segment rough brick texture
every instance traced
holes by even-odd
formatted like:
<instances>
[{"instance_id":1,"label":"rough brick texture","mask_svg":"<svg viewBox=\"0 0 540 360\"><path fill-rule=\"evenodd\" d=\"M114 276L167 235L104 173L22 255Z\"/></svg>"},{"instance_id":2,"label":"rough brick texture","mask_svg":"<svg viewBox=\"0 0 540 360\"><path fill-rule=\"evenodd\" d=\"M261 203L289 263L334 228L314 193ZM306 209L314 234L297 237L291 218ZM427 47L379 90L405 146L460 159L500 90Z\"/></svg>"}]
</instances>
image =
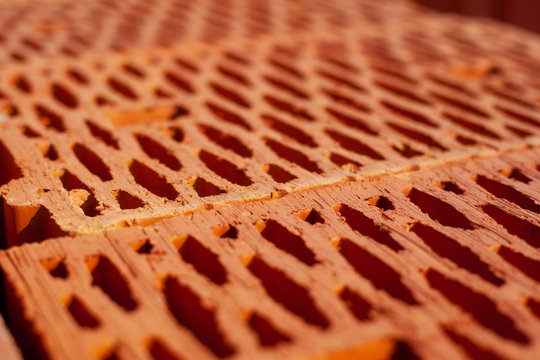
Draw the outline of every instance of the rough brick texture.
<instances>
[{"instance_id":1,"label":"rough brick texture","mask_svg":"<svg viewBox=\"0 0 540 360\"><path fill-rule=\"evenodd\" d=\"M7 327L0 328L0 345L11 358L147 359L252 358L429 358L446 359L467 358L522 359L540 356L540 136L540 37L496 23L427 12L405 1L236 1L72 2L53 0L14 2L0 0L0 64L0 192L2 204L0 267L3 275L2 311Z\"/></svg>"}]
</instances>

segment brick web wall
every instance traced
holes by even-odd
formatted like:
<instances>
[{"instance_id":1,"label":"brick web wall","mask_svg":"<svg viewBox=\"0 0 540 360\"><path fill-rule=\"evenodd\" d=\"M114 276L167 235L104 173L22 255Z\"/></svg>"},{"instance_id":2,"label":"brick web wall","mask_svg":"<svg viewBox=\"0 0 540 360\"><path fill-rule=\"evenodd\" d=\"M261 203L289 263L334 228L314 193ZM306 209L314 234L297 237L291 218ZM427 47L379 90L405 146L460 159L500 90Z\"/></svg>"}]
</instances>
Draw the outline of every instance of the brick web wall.
<instances>
[{"instance_id":1,"label":"brick web wall","mask_svg":"<svg viewBox=\"0 0 540 360\"><path fill-rule=\"evenodd\" d=\"M1 13L0 142L2 213L0 265L4 279L2 313L7 324L0 337L14 358L99 358L339 358L531 358L539 354L540 306L540 197L539 139L540 117L539 37L497 23L425 12L406 2L204 2L133 1L121 6L109 1L81 3L44 0L27 2L0 2Z\"/></svg>"}]
</instances>

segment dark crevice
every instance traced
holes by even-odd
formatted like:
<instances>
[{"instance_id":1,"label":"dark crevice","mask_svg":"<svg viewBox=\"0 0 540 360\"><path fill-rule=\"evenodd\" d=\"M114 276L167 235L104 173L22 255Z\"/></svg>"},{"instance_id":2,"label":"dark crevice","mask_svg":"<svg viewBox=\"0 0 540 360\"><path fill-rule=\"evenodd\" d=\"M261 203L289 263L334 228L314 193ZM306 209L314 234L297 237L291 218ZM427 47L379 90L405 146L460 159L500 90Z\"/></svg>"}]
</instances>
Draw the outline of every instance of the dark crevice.
<instances>
[{"instance_id":1,"label":"dark crevice","mask_svg":"<svg viewBox=\"0 0 540 360\"><path fill-rule=\"evenodd\" d=\"M312 266L318 262L313 251L309 248L301 237L291 232L277 221L270 219L271 220L260 221L256 224L257 228L263 237L280 249L288 253L307 265Z\"/></svg>"},{"instance_id":2,"label":"dark crevice","mask_svg":"<svg viewBox=\"0 0 540 360\"><path fill-rule=\"evenodd\" d=\"M496 275L490 268L488 264L481 260L479 256L467 247L463 246L459 243L442 233L427 225L416 223L410 229L432 250L440 256L448 259L462 268L480 276L485 280L497 286L501 286L505 281Z\"/></svg>"},{"instance_id":3,"label":"dark crevice","mask_svg":"<svg viewBox=\"0 0 540 360\"><path fill-rule=\"evenodd\" d=\"M470 230L474 229L472 222L459 211L449 204L436 197L415 188L411 188L406 195L410 201L420 208L422 212L426 213L429 217L443 225Z\"/></svg>"},{"instance_id":4,"label":"dark crevice","mask_svg":"<svg viewBox=\"0 0 540 360\"><path fill-rule=\"evenodd\" d=\"M531 343L529 337L515 327L515 322L509 317L498 310L496 304L486 296L469 288L456 280L451 279L434 269L428 269L425 275L428 282L432 288L437 290L446 298L464 311L470 314L482 325L492 330L503 338L525 344Z\"/></svg>"},{"instance_id":5,"label":"dark crevice","mask_svg":"<svg viewBox=\"0 0 540 360\"><path fill-rule=\"evenodd\" d=\"M114 302L127 311L133 311L138 307L138 303L133 297L132 291L123 275L109 258L103 255L95 255L87 258L86 261L88 269L92 277L92 285L99 288Z\"/></svg>"},{"instance_id":6,"label":"dark crevice","mask_svg":"<svg viewBox=\"0 0 540 360\"><path fill-rule=\"evenodd\" d=\"M198 272L206 277L217 285L222 285L227 282L227 272L216 254L205 246L197 239L190 235L184 238L177 238L174 244L177 248L178 252L184 261L192 265L196 270Z\"/></svg>"},{"instance_id":7,"label":"dark crevice","mask_svg":"<svg viewBox=\"0 0 540 360\"><path fill-rule=\"evenodd\" d=\"M271 267L264 261L258 257L254 257L248 265L248 269L259 279L269 295L277 302L281 304L287 309L301 318L308 323L323 328L328 328L330 324L327 319L320 311L315 304L307 289L306 289L290 279L281 271Z\"/></svg>"},{"instance_id":8,"label":"dark crevice","mask_svg":"<svg viewBox=\"0 0 540 360\"><path fill-rule=\"evenodd\" d=\"M510 214L491 204L481 206L482 211L488 215L507 230L507 232L520 238L535 248L540 248L540 227L526 220Z\"/></svg>"},{"instance_id":9,"label":"dark crevice","mask_svg":"<svg viewBox=\"0 0 540 360\"><path fill-rule=\"evenodd\" d=\"M182 284L175 278L168 276L163 283L163 291L167 304L169 310L179 324L189 330L210 350L217 356L221 358L232 356L236 351L227 341L218 325L214 311L205 307L202 302L200 297L188 287Z\"/></svg>"},{"instance_id":10,"label":"dark crevice","mask_svg":"<svg viewBox=\"0 0 540 360\"><path fill-rule=\"evenodd\" d=\"M357 245L352 241L348 239L341 239L338 245L338 249L343 256L358 273L372 283L375 287L384 291L394 298L403 302L409 305L419 305L408 286L404 285L398 272L374 255Z\"/></svg>"},{"instance_id":11,"label":"dark crevice","mask_svg":"<svg viewBox=\"0 0 540 360\"><path fill-rule=\"evenodd\" d=\"M291 342L291 338L287 335L276 329L272 323L264 317L256 313L252 313L249 317L247 321L250 328L254 331L257 336L260 345L264 347L272 347L282 342Z\"/></svg>"},{"instance_id":12,"label":"dark crevice","mask_svg":"<svg viewBox=\"0 0 540 360\"><path fill-rule=\"evenodd\" d=\"M395 251L400 251L404 249L398 242L391 237L388 230L377 224L370 218L365 215L361 212L347 205L343 204L335 207L334 208L340 215L344 217L346 222L352 229L357 231L361 234L372 239L377 242L386 246Z\"/></svg>"}]
</instances>

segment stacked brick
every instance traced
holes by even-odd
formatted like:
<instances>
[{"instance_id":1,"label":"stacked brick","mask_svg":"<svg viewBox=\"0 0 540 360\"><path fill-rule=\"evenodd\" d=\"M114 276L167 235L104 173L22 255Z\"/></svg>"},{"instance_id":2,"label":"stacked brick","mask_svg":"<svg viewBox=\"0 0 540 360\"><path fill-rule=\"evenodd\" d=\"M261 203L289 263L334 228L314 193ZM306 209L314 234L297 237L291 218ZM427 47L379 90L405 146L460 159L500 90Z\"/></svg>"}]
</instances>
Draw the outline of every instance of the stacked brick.
<instances>
[{"instance_id":1,"label":"stacked brick","mask_svg":"<svg viewBox=\"0 0 540 360\"><path fill-rule=\"evenodd\" d=\"M210 358L533 358L540 353L540 226L540 111L540 38L496 23L425 12L406 2L229 2L129 2L124 8L110 2L72 2L44 0L21 3L2 2L0 43L5 44L0 81L0 143L2 216L0 264L5 282L1 306L8 327L0 331L0 343L25 358L163 359Z\"/></svg>"}]
</instances>

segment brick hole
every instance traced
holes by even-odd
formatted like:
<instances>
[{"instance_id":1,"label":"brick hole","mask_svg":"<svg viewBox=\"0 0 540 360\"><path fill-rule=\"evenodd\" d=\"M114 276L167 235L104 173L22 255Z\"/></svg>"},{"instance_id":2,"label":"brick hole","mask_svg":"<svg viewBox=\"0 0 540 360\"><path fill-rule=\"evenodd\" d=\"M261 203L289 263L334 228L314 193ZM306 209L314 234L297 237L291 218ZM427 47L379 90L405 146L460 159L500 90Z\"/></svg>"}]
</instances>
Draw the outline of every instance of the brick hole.
<instances>
[{"instance_id":1,"label":"brick hole","mask_svg":"<svg viewBox=\"0 0 540 360\"><path fill-rule=\"evenodd\" d=\"M51 110L39 104L34 106L35 112L38 118L45 127L51 129L51 128L59 132L62 132L66 131L65 125L62 117Z\"/></svg>"},{"instance_id":2,"label":"brick hole","mask_svg":"<svg viewBox=\"0 0 540 360\"><path fill-rule=\"evenodd\" d=\"M310 97L306 92L291 84L281 79L268 75L264 75L263 77L268 83L274 87L279 90L284 91L289 94L300 99L306 100L310 98Z\"/></svg>"},{"instance_id":3,"label":"brick hole","mask_svg":"<svg viewBox=\"0 0 540 360\"><path fill-rule=\"evenodd\" d=\"M155 195L166 198L170 200L175 200L179 194L173 186L166 180L164 176L158 173L144 164L136 160L132 160L129 166L130 173L131 173L137 183Z\"/></svg>"},{"instance_id":4,"label":"brick hole","mask_svg":"<svg viewBox=\"0 0 540 360\"><path fill-rule=\"evenodd\" d=\"M476 133L480 135L488 137L494 139L499 140L502 138L498 134L490 130L484 126L476 122L472 122L461 117L447 113L443 113L443 117L449 120L453 123L466 129Z\"/></svg>"},{"instance_id":5,"label":"brick hole","mask_svg":"<svg viewBox=\"0 0 540 360\"><path fill-rule=\"evenodd\" d=\"M80 326L84 328L97 328L102 324L99 320L86 306L77 296L72 296L68 301L66 305L67 310L71 315L75 322Z\"/></svg>"},{"instance_id":6,"label":"brick hole","mask_svg":"<svg viewBox=\"0 0 540 360\"><path fill-rule=\"evenodd\" d=\"M182 68L192 73L197 73L200 71L198 67L196 65L189 61L183 58L181 58L177 56L174 60L175 63Z\"/></svg>"},{"instance_id":7,"label":"brick hole","mask_svg":"<svg viewBox=\"0 0 540 360\"><path fill-rule=\"evenodd\" d=\"M302 237L293 233L275 220L269 219L271 220L261 220L255 224L262 237L280 249L295 257L300 261L309 266L313 266L319 262L311 249L306 244Z\"/></svg>"},{"instance_id":8,"label":"brick hole","mask_svg":"<svg viewBox=\"0 0 540 360\"><path fill-rule=\"evenodd\" d=\"M378 135L378 132L372 129L366 125L364 121L359 118L348 115L338 111L331 108L326 108L327 113L329 113L332 117L340 122L345 125L359 130L369 135L376 136Z\"/></svg>"},{"instance_id":9,"label":"brick hole","mask_svg":"<svg viewBox=\"0 0 540 360\"><path fill-rule=\"evenodd\" d=\"M329 80L338 86L343 86L361 93L365 93L367 92L365 88L357 83L351 80L320 68L316 69L316 73L326 79Z\"/></svg>"},{"instance_id":10,"label":"brick hole","mask_svg":"<svg viewBox=\"0 0 540 360\"><path fill-rule=\"evenodd\" d=\"M362 166L362 164L343 155L336 153L333 152L329 154L329 158L333 163L342 168L348 169L348 170L352 171L356 170Z\"/></svg>"},{"instance_id":11,"label":"brick hole","mask_svg":"<svg viewBox=\"0 0 540 360\"><path fill-rule=\"evenodd\" d=\"M171 139L172 138L175 141L180 143L181 142L184 140L185 136L183 131L182 128L181 128L177 126L171 126L167 129L167 133Z\"/></svg>"},{"instance_id":12,"label":"brick hole","mask_svg":"<svg viewBox=\"0 0 540 360\"><path fill-rule=\"evenodd\" d=\"M227 122L233 124L238 125L249 131L252 130L250 125L239 115L238 115L210 102L206 102L206 105L213 114L219 119Z\"/></svg>"},{"instance_id":13,"label":"brick hole","mask_svg":"<svg viewBox=\"0 0 540 360\"><path fill-rule=\"evenodd\" d=\"M530 132L516 127L511 125L505 124L505 128L509 130L511 132L519 137L524 138L531 137L533 134Z\"/></svg>"},{"instance_id":14,"label":"brick hole","mask_svg":"<svg viewBox=\"0 0 540 360\"><path fill-rule=\"evenodd\" d=\"M371 64L371 69L379 73L393 77L404 81L415 86L418 82L403 73L400 73L396 71L377 65Z\"/></svg>"},{"instance_id":15,"label":"brick hole","mask_svg":"<svg viewBox=\"0 0 540 360\"><path fill-rule=\"evenodd\" d=\"M267 114L262 114L261 116L267 126L282 134L287 137L291 138L301 144L306 145L313 148L318 146L310 135L301 130L301 129L287 123L271 115Z\"/></svg>"},{"instance_id":16,"label":"brick hole","mask_svg":"<svg viewBox=\"0 0 540 360\"><path fill-rule=\"evenodd\" d=\"M41 265L48 271L51 276L61 279L65 279L69 277L69 272L66 266L65 261L65 256L60 256L58 257L52 257L40 260Z\"/></svg>"},{"instance_id":17,"label":"brick hole","mask_svg":"<svg viewBox=\"0 0 540 360\"><path fill-rule=\"evenodd\" d=\"M404 191L404 193L412 203L419 207L422 212L426 214L432 219L445 226L449 226L469 230L475 229L473 223L461 212L455 209L454 207L438 198L413 187L412 189Z\"/></svg>"},{"instance_id":18,"label":"brick hole","mask_svg":"<svg viewBox=\"0 0 540 360\"><path fill-rule=\"evenodd\" d=\"M163 74L168 82L173 85L178 89L189 94L194 94L195 92L194 88L193 87L187 80L176 73L171 71L167 71Z\"/></svg>"},{"instance_id":19,"label":"brick hole","mask_svg":"<svg viewBox=\"0 0 540 360\"><path fill-rule=\"evenodd\" d=\"M58 160L59 156L56 149L54 145L50 144L42 149L42 153L44 157L52 161L54 161Z\"/></svg>"},{"instance_id":20,"label":"brick hole","mask_svg":"<svg viewBox=\"0 0 540 360\"><path fill-rule=\"evenodd\" d=\"M95 104L101 107L102 106L112 106L116 104L107 97L103 95L96 95L94 99Z\"/></svg>"},{"instance_id":21,"label":"brick hole","mask_svg":"<svg viewBox=\"0 0 540 360\"><path fill-rule=\"evenodd\" d=\"M104 255L94 255L86 258L86 265L92 277L92 281L91 285L99 288L114 302L128 312L135 310L138 306L137 302L133 297L133 295L127 281L118 269L110 259Z\"/></svg>"},{"instance_id":22,"label":"brick hole","mask_svg":"<svg viewBox=\"0 0 540 360\"><path fill-rule=\"evenodd\" d=\"M481 258L469 248L462 245L453 239L429 226L421 223L414 223L409 230L413 232L433 251L438 255L451 261L460 267L467 270L472 273L477 275L496 286L502 285L506 282L494 273L488 264L481 260Z\"/></svg>"},{"instance_id":23,"label":"brick hole","mask_svg":"<svg viewBox=\"0 0 540 360\"><path fill-rule=\"evenodd\" d=\"M225 133L211 126L202 124L198 124L198 127L209 140L226 149L228 149L243 157L250 158L253 154L251 149L249 148L235 136Z\"/></svg>"},{"instance_id":24,"label":"brick hole","mask_svg":"<svg viewBox=\"0 0 540 360\"><path fill-rule=\"evenodd\" d=\"M226 191L218 187L212 183L200 177L195 177L189 180L190 184L200 197L214 196L219 195L226 192Z\"/></svg>"},{"instance_id":25,"label":"brick hole","mask_svg":"<svg viewBox=\"0 0 540 360\"><path fill-rule=\"evenodd\" d=\"M359 102L358 100L337 92L333 90L322 88L321 91L326 95L333 101L348 107L354 110L357 110L367 114L373 112L368 106L363 103ZM332 114L328 108L327 113L328 112L339 120L345 120L343 119L339 119L339 115L335 109Z\"/></svg>"},{"instance_id":26,"label":"brick hole","mask_svg":"<svg viewBox=\"0 0 540 360\"><path fill-rule=\"evenodd\" d=\"M40 133L39 133L32 128L26 125L22 128L22 131L23 135L29 138L36 138L41 137Z\"/></svg>"},{"instance_id":27,"label":"brick hole","mask_svg":"<svg viewBox=\"0 0 540 360\"><path fill-rule=\"evenodd\" d=\"M112 89L117 93L128 99L133 100L137 100L138 96L128 85L114 77L110 77L107 81L108 85Z\"/></svg>"},{"instance_id":28,"label":"brick hole","mask_svg":"<svg viewBox=\"0 0 540 360\"><path fill-rule=\"evenodd\" d=\"M344 238L340 240L337 246L339 251L347 261L356 271L360 275L369 281L377 288L384 291L394 298L403 302L409 305L419 305L408 287L402 283L400 274L384 262L366 250L357 245L353 241Z\"/></svg>"},{"instance_id":29,"label":"brick hole","mask_svg":"<svg viewBox=\"0 0 540 360\"><path fill-rule=\"evenodd\" d=\"M235 82L240 85L251 87L251 83L245 76L238 72L231 69L231 68L221 65L217 65L216 68L217 71L227 78Z\"/></svg>"},{"instance_id":30,"label":"brick hole","mask_svg":"<svg viewBox=\"0 0 540 360\"><path fill-rule=\"evenodd\" d=\"M172 170L177 171L181 169L182 167L180 163L176 157L172 155L171 151L163 146L159 143L153 139L145 135L139 134L135 134L135 137L141 148L148 156L156 160L162 164L166 166Z\"/></svg>"},{"instance_id":31,"label":"brick hole","mask_svg":"<svg viewBox=\"0 0 540 360\"><path fill-rule=\"evenodd\" d=\"M537 127L540 127L540 121L537 120L531 117L515 111L502 107L498 105L494 105L497 110L510 117L525 124L530 125Z\"/></svg>"},{"instance_id":32,"label":"brick hole","mask_svg":"<svg viewBox=\"0 0 540 360\"><path fill-rule=\"evenodd\" d=\"M500 225L504 227L509 233L520 238L533 247L540 248L540 228L527 220L519 218L504 211L496 206L491 204L480 206L480 209L494 220Z\"/></svg>"},{"instance_id":33,"label":"brick hole","mask_svg":"<svg viewBox=\"0 0 540 360\"><path fill-rule=\"evenodd\" d=\"M101 141L105 144L115 149L119 149L118 140L114 137L110 131L98 125L94 122L86 119L85 123L93 137Z\"/></svg>"},{"instance_id":34,"label":"brick hole","mask_svg":"<svg viewBox=\"0 0 540 360\"><path fill-rule=\"evenodd\" d=\"M447 96L432 92L431 95L440 101L455 108L483 118L489 119L490 115L482 110L481 110L470 103L466 103Z\"/></svg>"},{"instance_id":35,"label":"brick hole","mask_svg":"<svg viewBox=\"0 0 540 360\"><path fill-rule=\"evenodd\" d=\"M530 258L520 253L516 252L510 248L503 245L496 246L495 252L505 260L519 270L528 277L539 283L540 283L540 262L536 260Z\"/></svg>"},{"instance_id":36,"label":"brick hole","mask_svg":"<svg viewBox=\"0 0 540 360\"><path fill-rule=\"evenodd\" d=\"M215 235L221 238L237 239L238 237L238 229L232 224L222 224L224 225L219 225L213 228L214 234Z\"/></svg>"},{"instance_id":37,"label":"brick hole","mask_svg":"<svg viewBox=\"0 0 540 360\"><path fill-rule=\"evenodd\" d=\"M392 129L413 140L423 143L429 147L438 149L442 151L448 151L448 149L439 143L430 136L417 130L413 130L409 128L390 122L385 123L392 128Z\"/></svg>"},{"instance_id":38,"label":"brick hole","mask_svg":"<svg viewBox=\"0 0 540 360\"><path fill-rule=\"evenodd\" d=\"M503 359L491 351L481 347L464 336L459 334L456 332L445 326L443 326L443 330L449 339L465 351L465 353L469 355L471 359L499 360Z\"/></svg>"},{"instance_id":39,"label":"brick hole","mask_svg":"<svg viewBox=\"0 0 540 360\"><path fill-rule=\"evenodd\" d=\"M282 71L284 73L292 76L298 79L299 80L305 80L305 77L303 73L302 73L297 69L291 65L284 62L275 58L270 58L266 61L275 68Z\"/></svg>"},{"instance_id":40,"label":"brick hole","mask_svg":"<svg viewBox=\"0 0 540 360\"><path fill-rule=\"evenodd\" d=\"M0 117L1 121L6 121L10 119L18 117L20 113L18 107L13 104L8 103L0 108Z\"/></svg>"},{"instance_id":41,"label":"brick hole","mask_svg":"<svg viewBox=\"0 0 540 360\"><path fill-rule=\"evenodd\" d=\"M240 169L235 165L227 160L204 150L199 151L199 158L205 165L205 166L211 170L219 176L235 184L243 186L249 186L253 184L253 181Z\"/></svg>"},{"instance_id":42,"label":"brick hole","mask_svg":"<svg viewBox=\"0 0 540 360\"><path fill-rule=\"evenodd\" d=\"M169 348L158 339L153 339L150 343L149 348L149 352L152 359L157 360L180 360L181 358L173 354Z\"/></svg>"},{"instance_id":43,"label":"brick hole","mask_svg":"<svg viewBox=\"0 0 540 360\"><path fill-rule=\"evenodd\" d=\"M282 342L287 343L291 342L290 336L283 333L275 328L273 324L263 316L255 312L250 314L247 320L247 323L257 336L260 345L264 347L272 347L277 345Z\"/></svg>"},{"instance_id":44,"label":"brick hole","mask_svg":"<svg viewBox=\"0 0 540 360\"><path fill-rule=\"evenodd\" d=\"M139 198L133 195L126 191L120 189L113 192L114 195L121 209L123 210L140 208L145 206L145 203Z\"/></svg>"},{"instance_id":45,"label":"brick hole","mask_svg":"<svg viewBox=\"0 0 540 360\"><path fill-rule=\"evenodd\" d=\"M392 201L388 198L384 196L374 196L367 199L369 204L373 206L375 206L384 211L394 210L395 208Z\"/></svg>"},{"instance_id":46,"label":"brick hole","mask_svg":"<svg viewBox=\"0 0 540 360\"><path fill-rule=\"evenodd\" d=\"M402 98L413 101L422 105L431 106L431 102L425 100L412 92L405 90L400 87L388 84L379 80L374 80L374 84L380 88Z\"/></svg>"},{"instance_id":47,"label":"brick hole","mask_svg":"<svg viewBox=\"0 0 540 360\"><path fill-rule=\"evenodd\" d=\"M62 183L62 186L68 191L74 190L77 189L83 189L89 192L90 192L90 190L87 185L86 185L75 175L68 170L64 169L61 176L59 178Z\"/></svg>"},{"instance_id":48,"label":"brick hole","mask_svg":"<svg viewBox=\"0 0 540 360\"><path fill-rule=\"evenodd\" d=\"M146 75L143 70L133 64L129 63L127 63L122 65L122 69L128 74L136 78L141 79L145 79Z\"/></svg>"},{"instance_id":49,"label":"brick hole","mask_svg":"<svg viewBox=\"0 0 540 360\"><path fill-rule=\"evenodd\" d=\"M205 246L198 240L190 235L182 237L174 237L171 241L184 261L192 265L196 270L199 273L218 285L222 285L227 282L227 273L221 262L216 254Z\"/></svg>"},{"instance_id":50,"label":"brick hole","mask_svg":"<svg viewBox=\"0 0 540 360\"><path fill-rule=\"evenodd\" d=\"M306 289L287 277L285 273L270 266L263 260L258 257L254 257L247 266L251 273L259 279L269 296L282 305L291 312L301 318L307 323L324 329L328 328L330 324L326 317L322 314L315 304L307 289Z\"/></svg>"},{"instance_id":51,"label":"brick hole","mask_svg":"<svg viewBox=\"0 0 540 360\"><path fill-rule=\"evenodd\" d=\"M21 42L23 44L29 48L30 48L36 51L37 52L41 52L43 51L43 47L37 42L34 40L27 38L23 38Z\"/></svg>"},{"instance_id":52,"label":"brick hole","mask_svg":"<svg viewBox=\"0 0 540 360\"><path fill-rule=\"evenodd\" d=\"M287 113L297 118L305 120L310 122L315 120L314 116L310 114L308 110L302 107L296 106L286 101L277 98L270 95L265 95L264 100L270 105L277 110Z\"/></svg>"},{"instance_id":53,"label":"brick hole","mask_svg":"<svg viewBox=\"0 0 540 360\"><path fill-rule=\"evenodd\" d=\"M247 66L251 65L251 61L250 61L246 58L236 53L229 50L224 52L224 56L229 59L241 65Z\"/></svg>"},{"instance_id":54,"label":"brick hole","mask_svg":"<svg viewBox=\"0 0 540 360\"><path fill-rule=\"evenodd\" d=\"M26 300L15 286L11 278L5 276L0 267L0 279L3 285L2 314L5 323L8 327L24 359L51 359L52 355L48 352L48 348L44 340L42 332L37 330L35 322L28 316L29 310L26 305Z\"/></svg>"},{"instance_id":55,"label":"brick hole","mask_svg":"<svg viewBox=\"0 0 540 360\"><path fill-rule=\"evenodd\" d=\"M264 138L265 144L277 155L281 158L297 165L303 168L308 171L318 174L322 174L323 172L319 167L316 162L312 161L304 154L294 149L284 145L272 139L268 138Z\"/></svg>"},{"instance_id":56,"label":"brick hole","mask_svg":"<svg viewBox=\"0 0 540 360\"><path fill-rule=\"evenodd\" d=\"M401 142L399 142L391 145L391 148L402 156L406 158L412 158L424 155L425 154L415 149L408 144Z\"/></svg>"},{"instance_id":57,"label":"brick hole","mask_svg":"<svg viewBox=\"0 0 540 360\"><path fill-rule=\"evenodd\" d=\"M76 108L79 104L78 100L73 93L64 86L56 83L52 85L52 93L55 99L65 106L69 108Z\"/></svg>"},{"instance_id":58,"label":"brick hole","mask_svg":"<svg viewBox=\"0 0 540 360\"><path fill-rule=\"evenodd\" d=\"M179 324L190 331L210 350L217 356L221 358L232 356L236 351L226 340L217 323L214 311L204 306L199 296L186 286L182 284L175 278L168 276L163 283L163 292L169 310Z\"/></svg>"},{"instance_id":59,"label":"brick hole","mask_svg":"<svg viewBox=\"0 0 540 360\"><path fill-rule=\"evenodd\" d=\"M514 320L499 311L495 303L484 295L469 288L457 281L449 278L436 270L430 268L426 271L425 276L431 288L438 291L451 302L474 317L479 323L493 331L501 337L524 344L530 343L530 339L526 335L516 328Z\"/></svg>"},{"instance_id":60,"label":"brick hole","mask_svg":"<svg viewBox=\"0 0 540 360\"><path fill-rule=\"evenodd\" d=\"M328 64L332 65L336 67L352 74L356 74L360 73L359 69L348 62L342 59L338 59L334 56L329 54L324 54L318 57L318 58ZM345 49L341 49L339 50L343 50ZM337 50L339 49L334 49Z\"/></svg>"},{"instance_id":61,"label":"brick hole","mask_svg":"<svg viewBox=\"0 0 540 360\"><path fill-rule=\"evenodd\" d=\"M440 188L446 191L452 192L458 195L461 195L465 192L458 185L451 181L441 181L435 184L435 185Z\"/></svg>"},{"instance_id":62,"label":"brick hole","mask_svg":"<svg viewBox=\"0 0 540 360\"><path fill-rule=\"evenodd\" d=\"M132 242L129 244L131 248L135 251L140 254L149 254L153 252L154 246L152 242L147 238L145 239L139 240Z\"/></svg>"},{"instance_id":63,"label":"brick hole","mask_svg":"<svg viewBox=\"0 0 540 360\"><path fill-rule=\"evenodd\" d=\"M100 215L101 215L101 205L92 192L88 193L85 194L87 195L85 200L80 206L86 216L90 217L94 217Z\"/></svg>"},{"instance_id":64,"label":"brick hole","mask_svg":"<svg viewBox=\"0 0 540 360\"><path fill-rule=\"evenodd\" d=\"M344 217L345 221L352 229L369 238L381 244L386 246L395 251L400 251L404 249L400 244L391 237L388 231L381 226L377 224L370 218L365 215L361 212L347 205L341 204L333 207L334 210L340 215Z\"/></svg>"},{"instance_id":65,"label":"brick hole","mask_svg":"<svg viewBox=\"0 0 540 360\"><path fill-rule=\"evenodd\" d=\"M530 298L528 299L527 299L525 304L536 317L540 319L540 302Z\"/></svg>"},{"instance_id":66,"label":"brick hole","mask_svg":"<svg viewBox=\"0 0 540 360\"><path fill-rule=\"evenodd\" d=\"M476 95L472 92L464 87L454 82L432 74L430 74L429 76L428 74L428 79L439 85L441 85L452 90L457 91L466 95L473 98L476 98Z\"/></svg>"},{"instance_id":67,"label":"brick hole","mask_svg":"<svg viewBox=\"0 0 540 360\"><path fill-rule=\"evenodd\" d=\"M225 100L245 108L250 108L251 104L241 95L239 93L232 90L224 86L214 82L210 82L210 86L216 94Z\"/></svg>"},{"instance_id":68,"label":"brick hole","mask_svg":"<svg viewBox=\"0 0 540 360\"><path fill-rule=\"evenodd\" d=\"M0 186L7 184L13 180L20 179L23 175L22 170L16 162L11 152L8 148L4 143L5 142L0 141L0 163L2 164L2 168L0 172Z\"/></svg>"},{"instance_id":69,"label":"brick hole","mask_svg":"<svg viewBox=\"0 0 540 360\"><path fill-rule=\"evenodd\" d=\"M371 304L358 294L347 286L342 286L338 291L338 295L339 297L351 312L359 321L363 321L367 320L371 318L371 312L372 308Z\"/></svg>"},{"instance_id":70,"label":"brick hole","mask_svg":"<svg viewBox=\"0 0 540 360\"><path fill-rule=\"evenodd\" d=\"M321 215L316 209L312 208L309 209L303 210L294 213L292 214L296 216L312 225L313 225L317 223L324 224L325 222L324 218Z\"/></svg>"},{"instance_id":71,"label":"brick hole","mask_svg":"<svg viewBox=\"0 0 540 360\"><path fill-rule=\"evenodd\" d=\"M376 160L385 160L385 158L379 153L367 145L353 138L336 131L328 129L325 129L324 132L334 140L341 147L345 149L370 158Z\"/></svg>"},{"instance_id":72,"label":"brick hole","mask_svg":"<svg viewBox=\"0 0 540 360\"><path fill-rule=\"evenodd\" d=\"M407 109L385 100L380 100L381 105L382 105L393 113L398 115L402 118L406 118L407 120L411 120L416 123L419 123L433 128L437 128L440 126L427 117L419 113L409 109Z\"/></svg>"},{"instance_id":73,"label":"brick hole","mask_svg":"<svg viewBox=\"0 0 540 360\"><path fill-rule=\"evenodd\" d=\"M50 238L61 237L65 235L65 233L56 222L51 212L45 206L39 206L20 209L8 207L4 212L6 219L6 225L13 227L7 229L7 243L8 247L19 245L26 243L41 242ZM19 215L18 223L16 228L14 217L20 211L24 211L24 216Z\"/></svg>"},{"instance_id":74,"label":"brick hole","mask_svg":"<svg viewBox=\"0 0 540 360\"><path fill-rule=\"evenodd\" d=\"M464 145L469 146L478 144L479 143L475 140L471 138L460 135L455 136L455 140Z\"/></svg>"},{"instance_id":75,"label":"brick hole","mask_svg":"<svg viewBox=\"0 0 540 360\"><path fill-rule=\"evenodd\" d=\"M158 87L157 86L154 90L154 93L156 97L164 99L169 99L173 97L173 95L171 92L167 91L162 88Z\"/></svg>"},{"instance_id":76,"label":"brick hole","mask_svg":"<svg viewBox=\"0 0 540 360\"><path fill-rule=\"evenodd\" d=\"M286 183L294 180L298 178L297 177L279 166L274 164L265 164L263 167L263 171L265 172L272 177L273 180L279 183Z\"/></svg>"},{"instance_id":77,"label":"brick hole","mask_svg":"<svg viewBox=\"0 0 540 360\"><path fill-rule=\"evenodd\" d=\"M526 184L528 184L533 180L524 174L517 168L514 168L510 167L505 169L501 170L501 174L502 174L508 178L516 180Z\"/></svg>"},{"instance_id":78,"label":"brick hole","mask_svg":"<svg viewBox=\"0 0 540 360\"><path fill-rule=\"evenodd\" d=\"M482 175L476 175L475 180L477 184L493 195L497 197L505 199L521 207L521 208L529 210L536 213L540 213L540 205L538 204L532 199L524 194L514 189L514 187L504 184L492 179L490 179Z\"/></svg>"},{"instance_id":79,"label":"brick hole","mask_svg":"<svg viewBox=\"0 0 540 360\"><path fill-rule=\"evenodd\" d=\"M17 89L26 94L30 94L33 90L32 85L24 75L17 75L19 76L15 76L11 81L12 83Z\"/></svg>"},{"instance_id":80,"label":"brick hole","mask_svg":"<svg viewBox=\"0 0 540 360\"><path fill-rule=\"evenodd\" d=\"M488 85L485 86L485 87L487 91L491 92L492 93L496 96L503 99L511 102L518 105L526 108L530 110L535 110L537 107L534 105L515 96L510 95L510 94L500 90Z\"/></svg>"},{"instance_id":81,"label":"brick hole","mask_svg":"<svg viewBox=\"0 0 540 360\"><path fill-rule=\"evenodd\" d=\"M87 77L80 71L74 68L69 68L67 71L67 75L81 85L88 85L89 83L89 81Z\"/></svg>"},{"instance_id":82,"label":"brick hole","mask_svg":"<svg viewBox=\"0 0 540 360\"><path fill-rule=\"evenodd\" d=\"M73 151L79 161L83 165L87 168L89 172L98 177L103 181L109 181L113 179L108 166L104 163L102 159L85 145L77 143L73 147Z\"/></svg>"}]
</instances>

